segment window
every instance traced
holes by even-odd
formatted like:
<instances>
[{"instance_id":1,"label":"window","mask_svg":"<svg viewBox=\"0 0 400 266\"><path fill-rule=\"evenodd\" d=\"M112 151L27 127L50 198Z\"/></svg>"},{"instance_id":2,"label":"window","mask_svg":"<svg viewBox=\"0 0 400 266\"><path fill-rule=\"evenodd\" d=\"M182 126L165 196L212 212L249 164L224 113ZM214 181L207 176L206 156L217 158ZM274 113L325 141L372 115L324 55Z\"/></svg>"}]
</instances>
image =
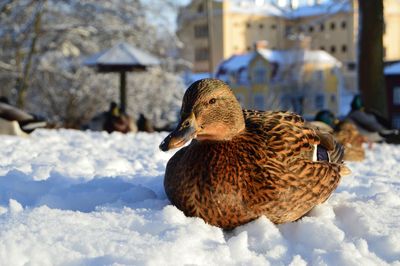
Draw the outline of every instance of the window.
<instances>
[{"instance_id":1,"label":"window","mask_svg":"<svg viewBox=\"0 0 400 266\"><path fill-rule=\"evenodd\" d=\"M341 23L341 27L342 29L346 29L347 25L346 21L342 21Z\"/></svg>"},{"instance_id":2,"label":"window","mask_svg":"<svg viewBox=\"0 0 400 266\"><path fill-rule=\"evenodd\" d=\"M209 53L208 48L197 48L195 51L195 60L198 61L204 61L209 59Z\"/></svg>"},{"instance_id":3,"label":"window","mask_svg":"<svg viewBox=\"0 0 400 266\"><path fill-rule=\"evenodd\" d=\"M271 27L272 30L276 30L277 26L274 24L272 24Z\"/></svg>"},{"instance_id":4,"label":"window","mask_svg":"<svg viewBox=\"0 0 400 266\"><path fill-rule=\"evenodd\" d=\"M236 79L237 77L237 83L240 84L246 84L248 81L248 72L246 67L240 67L237 73Z\"/></svg>"},{"instance_id":5,"label":"window","mask_svg":"<svg viewBox=\"0 0 400 266\"><path fill-rule=\"evenodd\" d=\"M351 62L347 64L347 69L350 71L354 71L356 68L356 64L353 62Z\"/></svg>"},{"instance_id":6,"label":"window","mask_svg":"<svg viewBox=\"0 0 400 266\"><path fill-rule=\"evenodd\" d=\"M336 51L336 47L335 46L331 46L330 51L333 55Z\"/></svg>"},{"instance_id":7,"label":"window","mask_svg":"<svg viewBox=\"0 0 400 266\"><path fill-rule=\"evenodd\" d=\"M290 26L285 26L285 35L289 35L292 31L292 27Z\"/></svg>"},{"instance_id":8,"label":"window","mask_svg":"<svg viewBox=\"0 0 400 266\"><path fill-rule=\"evenodd\" d=\"M251 27L251 25L249 21L247 24L246 22L246 27L249 28Z\"/></svg>"},{"instance_id":9,"label":"window","mask_svg":"<svg viewBox=\"0 0 400 266\"><path fill-rule=\"evenodd\" d=\"M204 8L203 4L200 4L197 9L198 14L199 13L203 13L204 12Z\"/></svg>"},{"instance_id":10,"label":"window","mask_svg":"<svg viewBox=\"0 0 400 266\"><path fill-rule=\"evenodd\" d=\"M303 114L304 104L304 98L303 96L299 96L297 97L293 97L292 100L292 104L293 110L294 112L299 114Z\"/></svg>"},{"instance_id":11,"label":"window","mask_svg":"<svg viewBox=\"0 0 400 266\"><path fill-rule=\"evenodd\" d=\"M314 30L314 27L313 26L309 26L309 31L311 34Z\"/></svg>"},{"instance_id":12,"label":"window","mask_svg":"<svg viewBox=\"0 0 400 266\"><path fill-rule=\"evenodd\" d=\"M319 109L323 109L325 104L325 102L324 95L317 95L315 98L315 108L319 110Z\"/></svg>"},{"instance_id":13,"label":"window","mask_svg":"<svg viewBox=\"0 0 400 266\"><path fill-rule=\"evenodd\" d=\"M398 86L397 86L393 88L393 104L396 105L400 105L400 87Z\"/></svg>"},{"instance_id":14,"label":"window","mask_svg":"<svg viewBox=\"0 0 400 266\"><path fill-rule=\"evenodd\" d=\"M324 31L325 27L325 25L321 23L320 26L320 30L321 32Z\"/></svg>"},{"instance_id":15,"label":"window","mask_svg":"<svg viewBox=\"0 0 400 266\"><path fill-rule=\"evenodd\" d=\"M261 61L258 61L255 66L254 69L254 82L257 84L265 84L267 81L267 71L265 67L262 63Z\"/></svg>"},{"instance_id":16,"label":"window","mask_svg":"<svg viewBox=\"0 0 400 266\"><path fill-rule=\"evenodd\" d=\"M264 95L260 94L256 94L254 97L254 109L259 110L264 110L265 108L265 104Z\"/></svg>"},{"instance_id":17,"label":"window","mask_svg":"<svg viewBox=\"0 0 400 266\"><path fill-rule=\"evenodd\" d=\"M319 82L322 82L324 77L323 72L322 70L319 70L315 71L313 75L314 75L314 79Z\"/></svg>"},{"instance_id":18,"label":"window","mask_svg":"<svg viewBox=\"0 0 400 266\"><path fill-rule=\"evenodd\" d=\"M263 24L259 24L259 29L263 29L264 27L264 25Z\"/></svg>"},{"instance_id":19,"label":"window","mask_svg":"<svg viewBox=\"0 0 400 266\"><path fill-rule=\"evenodd\" d=\"M392 124L393 128L398 129L400 129L400 113L395 113L394 115L393 113Z\"/></svg>"},{"instance_id":20,"label":"window","mask_svg":"<svg viewBox=\"0 0 400 266\"><path fill-rule=\"evenodd\" d=\"M195 38L203 38L208 36L208 26L206 25L196 25L194 29L194 32Z\"/></svg>"},{"instance_id":21,"label":"window","mask_svg":"<svg viewBox=\"0 0 400 266\"><path fill-rule=\"evenodd\" d=\"M346 53L347 51L347 46L346 45L342 45L341 49L343 53Z\"/></svg>"},{"instance_id":22,"label":"window","mask_svg":"<svg viewBox=\"0 0 400 266\"><path fill-rule=\"evenodd\" d=\"M331 30L335 30L336 24L333 22L331 22L330 26Z\"/></svg>"}]
</instances>

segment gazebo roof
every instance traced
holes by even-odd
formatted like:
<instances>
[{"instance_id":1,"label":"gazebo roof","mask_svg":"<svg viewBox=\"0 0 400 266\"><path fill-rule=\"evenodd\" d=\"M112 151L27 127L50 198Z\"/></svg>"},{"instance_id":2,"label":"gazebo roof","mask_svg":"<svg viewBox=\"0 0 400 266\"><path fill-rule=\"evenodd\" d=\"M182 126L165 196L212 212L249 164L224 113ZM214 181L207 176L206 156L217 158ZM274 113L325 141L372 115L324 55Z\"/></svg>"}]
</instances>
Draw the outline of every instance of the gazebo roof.
<instances>
[{"instance_id":1,"label":"gazebo roof","mask_svg":"<svg viewBox=\"0 0 400 266\"><path fill-rule=\"evenodd\" d=\"M128 44L123 42L116 45L109 49L95 54L86 59L83 63L88 66L93 67L97 67L99 71L105 72L112 71L129 71L135 69L144 69L148 66L157 65L161 63L157 58L150 54Z\"/></svg>"}]
</instances>

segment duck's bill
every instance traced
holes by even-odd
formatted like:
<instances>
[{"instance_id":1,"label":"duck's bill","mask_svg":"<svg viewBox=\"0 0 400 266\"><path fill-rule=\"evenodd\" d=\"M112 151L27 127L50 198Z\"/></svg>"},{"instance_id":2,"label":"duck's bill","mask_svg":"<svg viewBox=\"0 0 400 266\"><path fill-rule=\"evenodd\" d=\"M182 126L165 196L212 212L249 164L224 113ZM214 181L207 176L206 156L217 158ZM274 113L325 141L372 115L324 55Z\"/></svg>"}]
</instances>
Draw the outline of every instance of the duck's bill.
<instances>
[{"instance_id":1,"label":"duck's bill","mask_svg":"<svg viewBox=\"0 0 400 266\"><path fill-rule=\"evenodd\" d=\"M162 151L167 151L171 149L179 148L192 139L196 137L196 133L197 129L195 121L195 120L192 114L188 118L180 122L175 130L168 135L161 143L159 147Z\"/></svg>"}]
</instances>

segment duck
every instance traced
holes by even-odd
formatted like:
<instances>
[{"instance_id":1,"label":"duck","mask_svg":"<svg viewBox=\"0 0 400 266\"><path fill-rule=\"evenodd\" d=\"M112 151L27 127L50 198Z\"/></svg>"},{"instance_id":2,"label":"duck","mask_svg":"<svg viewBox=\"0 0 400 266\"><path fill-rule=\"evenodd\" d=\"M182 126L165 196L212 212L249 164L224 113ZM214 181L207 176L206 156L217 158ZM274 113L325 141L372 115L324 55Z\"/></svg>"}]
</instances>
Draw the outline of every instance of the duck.
<instances>
[{"instance_id":1,"label":"duck","mask_svg":"<svg viewBox=\"0 0 400 266\"><path fill-rule=\"evenodd\" d=\"M336 142L331 134L307 127L303 118L295 113L278 111L260 111L243 109L228 85L219 79L203 79L192 83L186 91L183 98L178 126L161 143L159 148L164 151L180 148L169 160L166 166L164 181L164 188L169 201L188 217L199 217L209 224L226 230L230 230L263 216L278 224L296 221L305 215L317 205L325 202L337 187L342 177L351 173L350 169L342 162L343 146Z\"/></svg>"},{"instance_id":2,"label":"duck","mask_svg":"<svg viewBox=\"0 0 400 266\"><path fill-rule=\"evenodd\" d=\"M153 133L155 130L151 121L142 113L140 113L136 123L138 130L138 131L142 131L150 133Z\"/></svg>"},{"instance_id":3,"label":"duck","mask_svg":"<svg viewBox=\"0 0 400 266\"><path fill-rule=\"evenodd\" d=\"M351 111L346 115L346 120L350 121L356 126L360 133L364 136L371 142L385 142L391 144L400 144L400 130L392 128L391 123L385 118L376 111L367 109L364 104L360 95L355 95L351 103Z\"/></svg>"},{"instance_id":4,"label":"duck","mask_svg":"<svg viewBox=\"0 0 400 266\"><path fill-rule=\"evenodd\" d=\"M117 103L113 102L110 103L109 111L104 114L103 126L103 130L108 131L106 132L111 133L115 131L123 133L127 133L129 132L136 131L136 126L130 116L120 110Z\"/></svg>"},{"instance_id":5,"label":"duck","mask_svg":"<svg viewBox=\"0 0 400 266\"><path fill-rule=\"evenodd\" d=\"M352 123L348 121L342 121L337 124L337 129L334 134L334 135L338 142L342 144L345 148L345 151L343 159L345 161L359 162L365 160L365 149L363 145L364 143L368 143L368 145L371 149L371 143L365 136L361 135L356 126Z\"/></svg>"},{"instance_id":6,"label":"duck","mask_svg":"<svg viewBox=\"0 0 400 266\"><path fill-rule=\"evenodd\" d=\"M1 96L0 103L0 134L13 135L26 137L33 131L38 128L43 128L47 126L47 123L44 119L13 106L9 102L7 98Z\"/></svg>"},{"instance_id":7,"label":"duck","mask_svg":"<svg viewBox=\"0 0 400 266\"><path fill-rule=\"evenodd\" d=\"M345 150L343 160L348 161L357 162L365 160L365 149L363 145L365 143L371 144L366 137L361 134L354 123L349 120L344 120L340 121L330 110L320 110L316 115L314 121L310 122L312 125L317 127L321 130L324 130L332 133L336 140L345 147Z\"/></svg>"}]
</instances>

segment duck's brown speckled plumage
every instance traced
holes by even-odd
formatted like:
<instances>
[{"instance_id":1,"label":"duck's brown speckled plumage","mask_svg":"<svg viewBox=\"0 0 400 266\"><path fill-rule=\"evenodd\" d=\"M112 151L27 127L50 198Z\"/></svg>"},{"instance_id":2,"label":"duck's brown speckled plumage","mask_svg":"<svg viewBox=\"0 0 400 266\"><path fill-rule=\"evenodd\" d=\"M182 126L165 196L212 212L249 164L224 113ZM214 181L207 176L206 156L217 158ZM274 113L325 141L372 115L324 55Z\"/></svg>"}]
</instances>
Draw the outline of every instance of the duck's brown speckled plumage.
<instances>
[{"instance_id":1,"label":"duck's brown speckled plumage","mask_svg":"<svg viewBox=\"0 0 400 266\"><path fill-rule=\"evenodd\" d=\"M345 148L344 161L363 161L365 158L365 150L362 144L367 142L367 138L366 138L360 134L357 128L353 123L346 121L339 123L335 132L334 135L338 142L342 144Z\"/></svg>"},{"instance_id":2,"label":"duck's brown speckled plumage","mask_svg":"<svg viewBox=\"0 0 400 266\"><path fill-rule=\"evenodd\" d=\"M170 160L167 165L164 184L167 195L171 202L188 216L202 217L206 222L229 230L263 215L267 216L273 223L283 223L297 220L318 204L324 202L338 185L341 173L345 173L349 170L341 164L342 148L325 135L305 126L302 118L296 114L281 112L263 112L243 110L245 129L228 140L210 141L205 140L201 141L194 140L187 146L178 151ZM318 162L312 161L312 157L314 146L320 144L320 140L326 143L332 154L339 161L335 163L323 161Z\"/></svg>"}]
</instances>

